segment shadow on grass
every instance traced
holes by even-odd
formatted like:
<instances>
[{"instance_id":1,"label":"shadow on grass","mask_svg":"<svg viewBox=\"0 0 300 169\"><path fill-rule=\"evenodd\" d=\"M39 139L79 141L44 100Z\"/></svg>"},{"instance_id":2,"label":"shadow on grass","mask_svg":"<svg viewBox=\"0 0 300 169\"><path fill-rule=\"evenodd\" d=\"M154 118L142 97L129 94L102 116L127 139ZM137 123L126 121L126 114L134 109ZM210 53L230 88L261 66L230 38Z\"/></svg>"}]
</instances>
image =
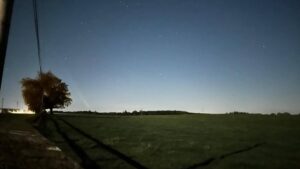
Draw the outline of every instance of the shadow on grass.
<instances>
[{"instance_id":1,"label":"shadow on grass","mask_svg":"<svg viewBox=\"0 0 300 169\"><path fill-rule=\"evenodd\" d=\"M255 144L251 146L241 149L227 153L221 155L216 157L213 157L203 161L190 166L190 167L185 168L188 169L194 169L202 167L204 167L210 164L214 161L219 160L221 160L230 156L245 152L249 151L253 149L261 146L265 144L266 143L258 143L256 144Z\"/></svg>"},{"instance_id":2,"label":"shadow on grass","mask_svg":"<svg viewBox=\"0 0 300 169\"><path fill-rule=\"evenodd\" d=\"M106 150L112 154L116 155L119 158L123 160L132 166L138 169L146 169L148 168L144 166L138 162L132 159L126 155L111 147L107 145L95 138L88 134L76 127L72 125L72 124L65 120L61 118L57 117L57 118L63 122L78 133L87 138L90 140L92 140L96 145L92 147L96 148L98 147Z\"/></svg>"},{"instance_id":3,"label":"shadow on grass","mask_svg":"<svg viewBox=\"0 0 300 169\"><path fill-rule=\"evenodd\" d=\"M81 160L82 162L81 166L87 169L91 169L89 168L96 169L100 169L96 162L89 158L89 157L82 148L75 143L75 141L70 139L67 134L62 131L60 126L59 125L54 119L50 118L53 123L55 127L57 132L61 135L66 142L72 149L77 155Z\"/></svg>"}]
</instances>

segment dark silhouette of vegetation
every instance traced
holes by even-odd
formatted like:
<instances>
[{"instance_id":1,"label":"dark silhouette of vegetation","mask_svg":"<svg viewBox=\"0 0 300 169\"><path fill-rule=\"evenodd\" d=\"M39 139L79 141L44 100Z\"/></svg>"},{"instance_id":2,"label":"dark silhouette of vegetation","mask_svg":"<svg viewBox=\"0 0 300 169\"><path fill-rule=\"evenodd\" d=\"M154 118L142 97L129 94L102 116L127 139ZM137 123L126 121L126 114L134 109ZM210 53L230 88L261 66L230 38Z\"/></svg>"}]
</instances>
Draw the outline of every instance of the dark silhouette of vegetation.
<instances>
[{"instance_id":1,"label":"dark silhouette of vegetation","mask_svg":"<svg viewBox=\"0 0 300 169\"><path fill-rule=\"evenodd\" d=\"M136 115L178 115L183 114L187 114L189 113L185 111L169 110L164 110L148 111L142 111L142 110L138 112L137 111L133 111L131 114Z\"/></svg>"},{"instance_id":2,"label":"dark silhouette of vegetation","mask_svg":"<svg viewBox=\"0 0 300 169\"><path fill-rule=\"evenodd\" d=\"M286 115L284 116L291 115L289 112L282 112L284 113L279 112L275 115L280 115L278 116L282 115Z\"/></svg>"},{"instance_id":3,"label":"dark silhouette of vegetation","mask_svg":"<svg viewBox=\"0 0 300 169\"><path fill-rule=\"evenodd\" d=\"M243 115L250 114L248 112L234 111L232 112L227 113L230 114L236 114L234 115L245 114Z\"/></svg>"},{"instance_id":4,"label":"dark silhouette of vegetation","mask_svg":"<svg viewBox=\"0 0 300 169\"><path fill-rule=\"evenodd\" d=\"M190 114L190 113L185 111L167 110L148 111L142 111L144 110L137 111L135 110L131 112L129 112L125 110L126 111L120 112L110 112L104 113L93 111L70 111L66 112L62 111L55 111L55 113L61 113L78 114L84 114L101 115L111 115L124 116L128 116L145 115L177 115L186 114Z\"/></svg>"},{"instance_id":5,"label":"dark silhouette of vegetation","mask_svg":"<svg viewBox=\"0 0 300 169\"><path fill-rule=\"evenodd\" d=\"M22 92L25 104L27 105L29 109L33 111L37 114L39 114L43 113L45 109L49 109L51 114L53 113L53 109L56 108L64 108L69 105L71 104L72 100L70 97L70 93L68 89L68 87L66 83L62 82L62 80L55 76L52 72L49 71L45 73L41 72L40 72L35 79L29 78L24 78L21 80L22 88Z\"/></svg>"}]
</instances>

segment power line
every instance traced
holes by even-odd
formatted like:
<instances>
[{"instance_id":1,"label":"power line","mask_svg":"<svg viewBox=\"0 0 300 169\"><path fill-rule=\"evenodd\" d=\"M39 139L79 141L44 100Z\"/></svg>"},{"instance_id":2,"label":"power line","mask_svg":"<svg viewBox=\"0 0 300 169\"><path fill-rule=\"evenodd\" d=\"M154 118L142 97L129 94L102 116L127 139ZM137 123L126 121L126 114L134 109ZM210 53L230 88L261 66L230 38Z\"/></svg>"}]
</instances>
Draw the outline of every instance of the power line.
<instances>
[{"instance_id":1,"label":"power line","mask_svg":"<svg viewBox=\"0 0 300 169\"><path fill-rule=\"evenodd\" d=\"M42 73L42 62L41 58L40 45L39 28L38 17L38 11L37 4L36 0L33 0L33 7L34 19L35 29L37 44L37 49L38 55L39 65L40 73Z\"/></svg>"},{"instance_id":2,"label":"power line","mask_svg":"<svg viewBox=\"0 0 300 169\"><path fill-rule=\"evenodd\" d=\"M38 11L37 4L36 0L33 0L33 5L34 21L35 31L36 35L37 45L38 58L39 62L40 75L42 75L42 65L40 45L39 27L38 18ZM42 113L44 108L44 96L42 92L41 101L41 108L40 113Z\"/></svg>"}]
</instances>

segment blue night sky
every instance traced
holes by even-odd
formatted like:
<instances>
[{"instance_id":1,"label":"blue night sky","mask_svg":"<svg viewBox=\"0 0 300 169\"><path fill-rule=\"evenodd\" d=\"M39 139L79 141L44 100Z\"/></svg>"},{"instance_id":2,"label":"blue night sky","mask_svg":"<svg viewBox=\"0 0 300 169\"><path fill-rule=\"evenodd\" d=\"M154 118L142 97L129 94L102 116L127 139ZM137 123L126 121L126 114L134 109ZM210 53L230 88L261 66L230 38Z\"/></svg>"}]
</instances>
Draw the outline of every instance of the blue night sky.
<instances>
[{"instance_id":1,"label":"blue night sky","mask_svg":"<svg viewBox=\"0 0 300 169\"><path fill-rule=\"evenodd\" d=\"M50 70L68 84L74 101L66 110L94 110L102 112L131 110L184 110L193 112L222 113L236 110L240 111L270 113L287 111L294 113L300 113L300 0L294 0L63 0L38 0L42 61L44 71ZM1 91L5 107L15 107L18 100L21 109L24 105L21 93L21 86L19 82L23 77L35 77L38 70L38 63L33 20L32 0L15 0L15 5Z\"/></svg>"}]
</instances>

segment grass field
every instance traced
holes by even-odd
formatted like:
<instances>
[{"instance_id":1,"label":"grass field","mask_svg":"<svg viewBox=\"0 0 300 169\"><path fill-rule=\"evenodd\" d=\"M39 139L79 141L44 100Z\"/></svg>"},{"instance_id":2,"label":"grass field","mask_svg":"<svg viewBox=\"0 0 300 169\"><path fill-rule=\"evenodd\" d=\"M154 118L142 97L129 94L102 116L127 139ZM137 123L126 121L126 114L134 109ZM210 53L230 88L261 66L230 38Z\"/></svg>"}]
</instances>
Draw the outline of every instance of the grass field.
<instances>
[{"instance_id":1,"label":"grass field","mask_svg":"<svg viewBox=\"0 0 300 169\"><path fill-rule=\"evenodd\" d=\"M49 120L46 125L42 130L45 136L54 142L74 158L82 163L88 163L84 160L87 160L100 168L139 168L166 169L211 168L221 169L244 168L262 168L266 169L287 168L300 168L300 116L243 115L204 115L206 114L192 115L189 114L185 115L161 115L127 116L67 115L69 116L57 115L53 116L54 121ZM134 166L134 162L139 164L143 167ZM78 133L79 130L84 133Z\"/></svg>"}]
</instances>

